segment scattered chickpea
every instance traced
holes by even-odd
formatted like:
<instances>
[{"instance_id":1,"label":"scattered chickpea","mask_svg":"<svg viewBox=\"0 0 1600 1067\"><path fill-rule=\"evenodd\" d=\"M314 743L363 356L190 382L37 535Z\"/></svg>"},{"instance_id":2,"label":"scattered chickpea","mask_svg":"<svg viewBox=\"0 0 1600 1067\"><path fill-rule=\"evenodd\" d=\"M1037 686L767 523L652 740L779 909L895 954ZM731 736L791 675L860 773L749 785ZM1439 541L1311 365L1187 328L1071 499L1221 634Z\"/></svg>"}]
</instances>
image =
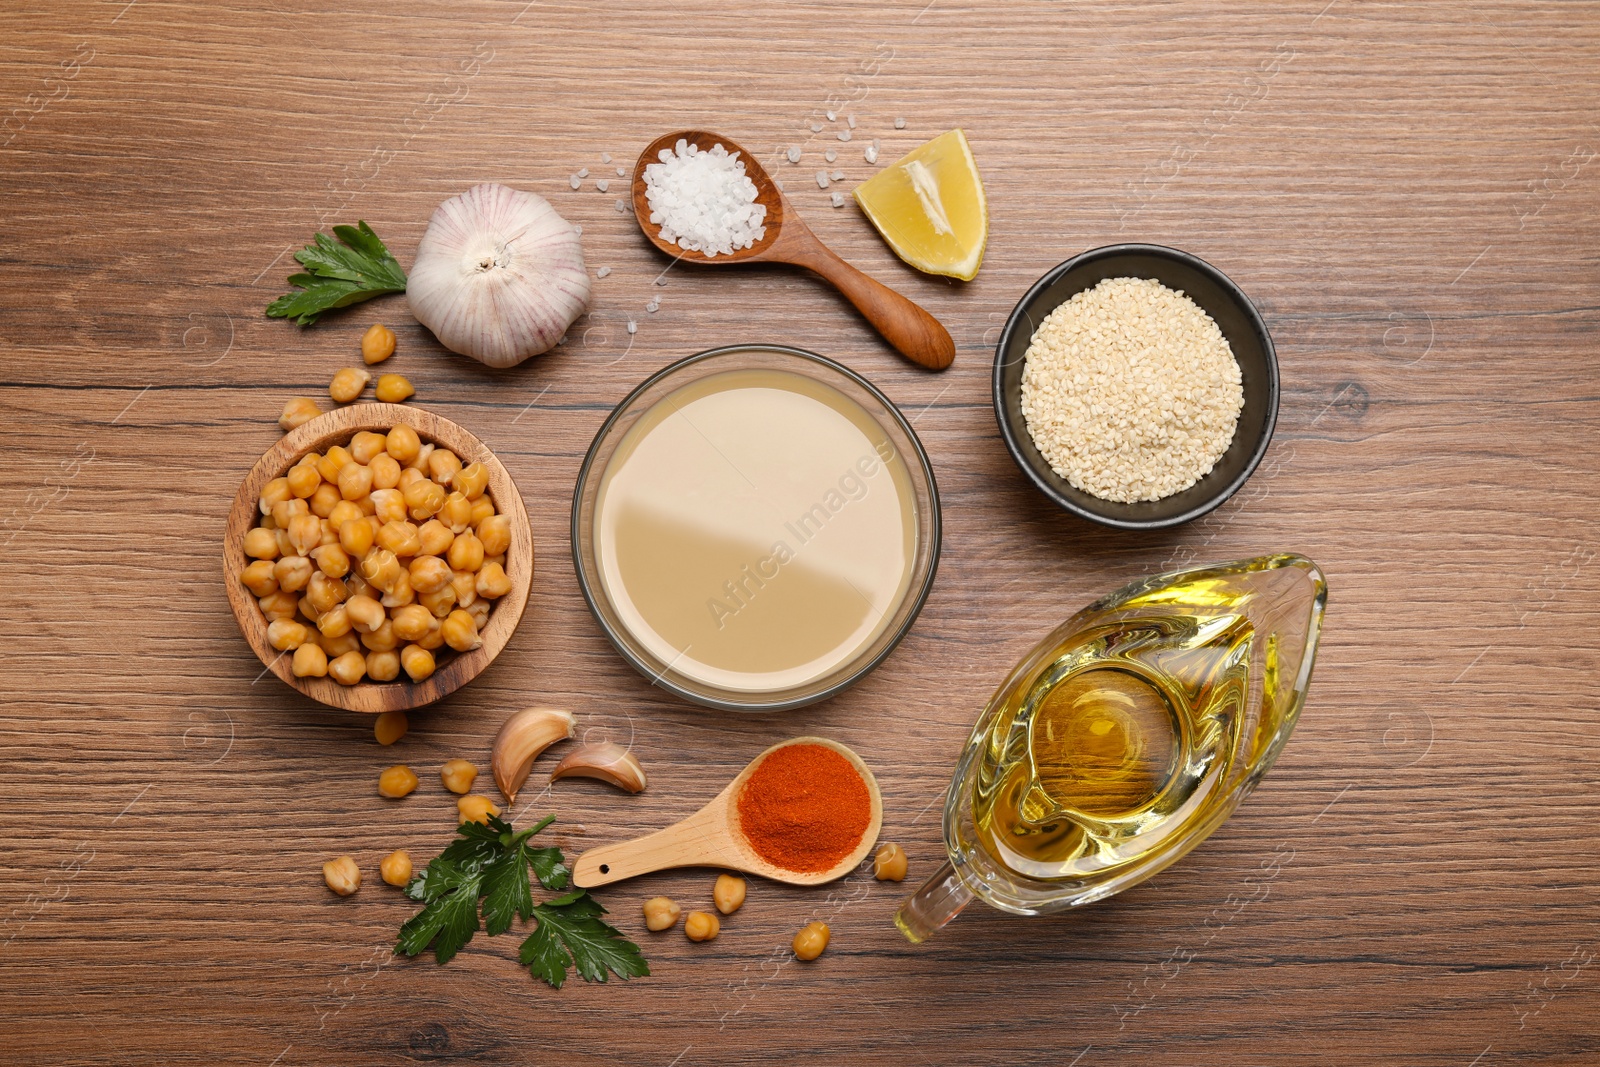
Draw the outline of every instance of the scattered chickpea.
<instances>
[{"instance_id":1,"label":"scattered chickpea","mask_svg":"<svg viewBox=\"0 0 1600 1067\"><path fill-rule=\"evenodd\" d=\"M278 421L281 428L285 431L292 430L321 414L322 410L315 401L308 398L293 398L286 403Z\"/></svg>"},{"instance_id":2,"label":"scattered chickpea","mask_svg":"<svg viewBox=\"0 0 1600 1067\"><path fill-rule=\"evenodd\" d=\"M408 718L404 711L396 710L381 713L376 719L374 725L374 737L380 745L387 746L392 745L405 736L408 730Z\"/></svg>"},{"instance_id":3,"label":"scattered chickpea","mask_svg":"<svg viewBox=\"0 0 1600 1067\"><path fill-rule=\"evenodd\" d=\"M698 942L714 939L720 931L720 919L715 915L700 911L691 911L684 920L684 932L689 939Z\"/></svg>"},{"instance_id":4,"label":"scattered chickpea","mask_svg":"<svg viewBox=\"0 0 1600 1067\"><path fill-rule=\"evenodd\" d=\"M470 791L478 774L477 766L464 759L456 758L448 761L442 766L440 774L442 783L452 793L463 795Z\"/></svg>"},{"instance_id":5,"label":"scattered chickpea","mask_svg":"<svg viewBox=\"0 0 1600 1067\"><path fill-rule=\"evenodd\" d=\"M392 330L382 324L374 323L363 334L360 344L363 360L368 365L377 364L389 358L395 352L396 336Z\"/></svg>"},{"instance_id":6,"label":"scattered chickpea","mask_svg":"<svg viewBox=\"0 0 1600 1067\"><path fill-rule=\"evenodd\" d=\"M351 896L360 888L361 878L360 869L352 857L345 855L333 860L328 861L323 864L324 879L329 889L341 896Z\"/></svg>"},{"instance_id":7,"label":"scattered chickpea","mask_svg":"<svg viewBox=\"0 0 1600 1067\"><path fill-rule=\"evenodd\" d=\"M664 931L676 924L682 912L681 906L668 897L660 896L647 901L642 905L647 929L656 932Z\"/></svg>"},{"instance_id":8,"label":"scattered chickpea","mask_svg":"<svg viewBox=\"0 0 1600 1067\"><path fill-rule=\"evenodd\" d=\"M458 810L461 820L469 822L486 823L491 815L500 815L500 810L488 797L477 794L472 794L459 797L457 802Z\"/></svg>"},{"instance_id":9,"label":"scattered chickpea","mask_svg":"<svg viewBox=\"0 0 1600 1067\"><path fill-rule=\"evenodd\" d=\"M384 770L380 775L378 789L380 795L389 798L400 798L408 795L416 789L419 781L417 775L406 765L395 765Z\"/></svg>"},{"instance_id":10,"label":"scattered chickpea","mask_svg":"<svg viewBox=\"0 0 1600 1067\"><path fill-rule=\"evenodd\" d=\"M328 662L326 654L320 645L308 642L301 644L295 651L291 667L294 677L325 677L328 670Z\"/></svg>"},{"instance_id":11,"label":"scattered chickpea","mask_svg":"<svg viewBox=\"0 0 1600 1067\"><path fill-rule=\"evenodd\" d=\"M380 863L380 874L384 881L392 886L403 887L410 881L413 871L413 864L408 852L404 850L395 850L385 857Z\"/></svg>"},{"instance_id":12,"label":"scattered chickpea","mask_svg":"<svg viewBox=\"0 0 1600 1067\"><path fill-rule=\"evenodd\" d=\"M797 933L792 942L792 948L797 958L804 961L814 960L822 954L830 941L830 930L827 924L819 921L808 924Z\"/></svg>"},{"instance_id":13,"label":"scattered chickpea","mask_svg":"<svg viewBox=\"0 0 1600 1067\"><path fill-rule=\"evenodd\" d=\"M348 403L360 397L372 375L363 369L346 367L339 370L330 382L329 393L332 399L339 403Z\"/></svg>"},{"instance_id":14,"label":"scattered chickpea","mask_svg":"<svg viewBox=\"0 0 1600 1067\"><path fill-rule=\"evenodd\" d=\"M385 403L400 403L415 394L415 389L408 379L399 374L386 374L379 377L375 389L376 399Z\"/></svg>"},{"instance_id":15,"label":"scattered chickpea","mask_svg":"<svg viewBox=\"0 0 1600 1067\"><path fill-rule=\"evenodd\" d=\"M874 857L874 873L877 880L901 882L907 875L908 857L899 844L889 843L878 847Z\"/></svg>"},{"instance_id":16,"label":"scattered chickpea","mask_svg":"<svg viewBox=\"0 0 1600 1067\"><path fill-rule=\"evenodd\" d=\"M747 886L745 879L729 874L721 874L716 880L713 891L713 902L718 911L725 915L731 914L738 910L745 901Z\"/></svg>"}]
</instances>

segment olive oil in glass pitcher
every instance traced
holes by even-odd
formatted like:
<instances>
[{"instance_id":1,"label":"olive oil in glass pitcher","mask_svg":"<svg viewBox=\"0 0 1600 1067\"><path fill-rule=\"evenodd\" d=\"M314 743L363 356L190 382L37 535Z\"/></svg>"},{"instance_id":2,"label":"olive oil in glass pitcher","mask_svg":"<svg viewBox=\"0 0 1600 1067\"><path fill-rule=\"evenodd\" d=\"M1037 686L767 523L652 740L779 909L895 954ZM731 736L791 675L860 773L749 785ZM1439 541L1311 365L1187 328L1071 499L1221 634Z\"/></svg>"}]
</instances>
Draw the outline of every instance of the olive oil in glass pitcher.
<instances>
[{"instance_id":1,"label":"olive oil in glass pitcher","mask_svg":"<svg viewBox=\"0 0 1600 1067\"><path fill-rule=\"evenodd\" d=\"M1149 877L1186 854L1225 820L1270 768L1294 727L1309 684L1326 597L1325 580L1310 559L1283 554L1168 573L1135 583L1081 610L1037 645L1001 685L974 727L947 795L943 822L949 861L901 907L895 921L907 938L919 943L958 914L975 897L1015 914L1040 914L1100 900Z\"/></svg>"}]
</instances>

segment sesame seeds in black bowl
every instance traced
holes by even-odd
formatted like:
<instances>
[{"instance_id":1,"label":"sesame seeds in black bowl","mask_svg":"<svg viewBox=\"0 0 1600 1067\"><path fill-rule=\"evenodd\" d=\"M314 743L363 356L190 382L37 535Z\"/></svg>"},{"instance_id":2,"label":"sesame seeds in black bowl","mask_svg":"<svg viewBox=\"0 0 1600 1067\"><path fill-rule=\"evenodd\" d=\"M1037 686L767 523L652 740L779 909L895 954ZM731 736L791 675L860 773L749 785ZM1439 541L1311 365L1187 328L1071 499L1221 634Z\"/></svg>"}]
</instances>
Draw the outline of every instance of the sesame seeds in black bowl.
<instances>
[{"instance_id":1,"label":"sesame seeds in black bowl","mask_svg":"<svg viewBox=\"0 0 1600 1067\"><path fill-rule=\"evenodd\" d=\"M1271 441L1278 405L1278 370L1272 341L1256 307L1224 273L1197 257L1162 245L1122 244L1090 250L1049 270L1015 306L998 343L993 373L994 403L1003 441L1026 476L1058 506L1102 525L1125 529L1154 529L1178 525L1210 512L1236 492L1256 468ZM1083 293L1043 334L1025 405L1024 373L1031 344L1051 313ZM1236 377L1220 359L1219 333L1237 366ZM1238 412L1230 440L1218 427ZM1121 285L1116 279L1137 279L1145 285ZM1040 438L1030 432L1030 411Z\"/></svg>"}]
</instances>

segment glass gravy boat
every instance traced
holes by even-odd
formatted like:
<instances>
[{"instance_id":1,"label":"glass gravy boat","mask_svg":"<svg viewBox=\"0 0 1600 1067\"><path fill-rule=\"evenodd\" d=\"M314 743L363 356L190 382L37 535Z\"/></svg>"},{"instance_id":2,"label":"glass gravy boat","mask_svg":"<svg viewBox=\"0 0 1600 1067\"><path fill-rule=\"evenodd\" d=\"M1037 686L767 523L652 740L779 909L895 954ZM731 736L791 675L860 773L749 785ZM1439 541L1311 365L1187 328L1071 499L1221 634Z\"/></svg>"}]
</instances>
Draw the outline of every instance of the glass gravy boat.
<instances>
[{"instance_id":1,"label":"glass gravy boat","mask_svg":"<svg viewBox=\"0 0 1600 1067\"><path fill-rule=\"evenodd\" d=\"M1224 822L1269 770L1296 724L1312 671L1326 597L1324 577L1310 559L1282 554L1167 573L1135 583L1081 610L1039 643L1001 685L973 729L947 794L943 826L949 861L899 909L895 923L916 944L954 918L975 896L1003 911L1030 916L1091 903L1136 884L1181 858Z\"/></svg>"}]
</instances>

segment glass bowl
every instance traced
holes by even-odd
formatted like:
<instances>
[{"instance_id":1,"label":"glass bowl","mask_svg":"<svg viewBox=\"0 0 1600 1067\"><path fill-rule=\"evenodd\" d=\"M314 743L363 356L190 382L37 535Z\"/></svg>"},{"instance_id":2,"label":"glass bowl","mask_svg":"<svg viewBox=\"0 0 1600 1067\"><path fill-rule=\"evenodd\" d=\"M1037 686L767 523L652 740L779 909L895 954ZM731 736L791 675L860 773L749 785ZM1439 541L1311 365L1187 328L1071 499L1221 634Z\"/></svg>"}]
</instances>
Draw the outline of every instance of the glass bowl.
<instances>
[{"instance_id":1,"label":"glass bowl","mask_svg":"<svg viewBox=\"0 0 1600 1067\"><path fill-rule=\"evenodd\" d=\"M738 345L709 350L675 362L645 380L616 406L597 434L579 472L573 498L571 538L576 575L584 597L601 628L625 659L652 683L689 700L711 708L742 711L775 711L808 705L843 691L877 666L903 638L922 608L935 576L941 538L939 502L933 470L911 426L888 398L862 377L834 361L808 351L781 345ZM893 448L883 465L900 462L895 484L902 488L902 514L908 517L914 540L906 552L908 578L879 614L870 636L845 659L819 673L767 689L718 683L705 676L717 671L677 669L688 649L666 656L672 645L659 634L635 632L644 627L630 622L607 586L598 531L608 468L631 433L661 400L714 375L740 371L782 371L802 377L809 388L836 391L866 414L874 436ZM654 432L658 422L648 423L641 433ZM736 463L724 453L723 458L743 476Z\"/></svg>"},{"instance_id":2,"label":"glass bowl","mask_svg":"<svg viewBox=\"0 0 1600 1067\"><path fill-rule=\"evenodd\" d=\"M1213 265L1180 250L1152 244L1120 244L1089 250L1051 269L1024 295L1010 315L997 346L993 375L993 399L1002 438L1018 466L1040 491L1060 507L1104 526L1126 529L1157 529L1186 523L1219 507L1245 483L1264 456L1272 436L1279 403L1279 375L1273 343L1259 312L1235 283ZM1102 499L1075 487L1052 468L1030 436L1021 407L1021 384L1026 355L1033 335L1046 316L1077 293L1118 276L1151 279L1185 293L1217 323L1241 370L1244 403L1232 442L1210 472L1185 489L1157 501L1116 502Z\"/></svg>"}]
</instances>

